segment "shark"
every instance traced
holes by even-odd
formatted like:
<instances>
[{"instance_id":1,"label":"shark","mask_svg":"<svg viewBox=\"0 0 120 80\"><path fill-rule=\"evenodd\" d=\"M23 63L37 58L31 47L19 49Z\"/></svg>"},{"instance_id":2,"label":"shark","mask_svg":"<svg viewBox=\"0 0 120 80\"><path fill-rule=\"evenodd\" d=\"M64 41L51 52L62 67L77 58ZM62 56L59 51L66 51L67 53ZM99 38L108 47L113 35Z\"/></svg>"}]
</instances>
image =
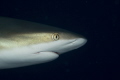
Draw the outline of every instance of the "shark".
<instances>
[{"instance_id":1,"label":"shark","mask_svg":"<svg viewBox=\"0 0 120 80\"><path fill-rule=\"evenodd\" d=\"M78 48L84 45L87 41L87 39L83 36L66 30L51 26L34 22L23 20L11 18L5 17L0 17L0 69L5 69L21 67L27 66L44 63L54 60L64 53Z\"/></svg>"}]
</instances>

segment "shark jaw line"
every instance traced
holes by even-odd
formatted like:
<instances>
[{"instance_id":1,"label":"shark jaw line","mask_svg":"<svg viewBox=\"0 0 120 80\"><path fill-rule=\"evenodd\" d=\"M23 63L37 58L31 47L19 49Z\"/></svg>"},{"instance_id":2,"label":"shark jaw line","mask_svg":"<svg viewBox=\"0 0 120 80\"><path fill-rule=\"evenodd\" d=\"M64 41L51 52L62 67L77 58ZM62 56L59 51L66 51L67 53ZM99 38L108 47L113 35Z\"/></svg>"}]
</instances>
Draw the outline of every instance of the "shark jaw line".
<instances>
[{"instance_id":1,"label":"shark jaw line","mask_svg":"<svg viewBox=\"0 0 120 80\"><path fill-rule=\"evenodd\" d=\"M78 38L76 39L68 40L68 42L67 42L63 45L61 46L66 47L61 49L59 48L61 50L47 50L47 52L53 52L59 55L64 53L78 48L84 45L87 41L85 38ZM46 52L46 50L44 51L38 51L41 52ZM66 39L65 41L67 41ZM68 47L69 47L69 48L68 49Z\"/></svg>"},{"instance_id":2,"label":"shark jaw line","mask_svg":"<svg viewBox=\"0 0 120 80\"><path fill-rule=\"evenodd\" d=\"M78 39L73 39L73 40L65 44L66 45L74 44L74 42ZM46 51L48 52L52 52L57 54L60 55L62 53L55 51ZM45 51L39 51L33 54L40 54L42 52L47 52Z\"/></svg>"}]
</instances>

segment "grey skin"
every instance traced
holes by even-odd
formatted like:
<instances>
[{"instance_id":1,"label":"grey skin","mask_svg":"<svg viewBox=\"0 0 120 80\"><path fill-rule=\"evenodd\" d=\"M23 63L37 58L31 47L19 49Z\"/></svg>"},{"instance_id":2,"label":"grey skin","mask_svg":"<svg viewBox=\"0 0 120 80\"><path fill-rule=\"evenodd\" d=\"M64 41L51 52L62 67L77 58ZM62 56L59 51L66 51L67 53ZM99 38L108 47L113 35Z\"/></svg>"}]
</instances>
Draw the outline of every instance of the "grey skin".
<instances>
[{"instance_id":1,"label":"grey skin","mask_svg":"<svg viewBox=\"0 0 120 80\"><path fill-rule=\"evenodd\" d=\"M46 25L38 23L22 20L10 18L2 17L0 17L0 69L4 69L11 68L21 67L30 65L43 63L51 61L55 59L62 53L64 53L78 48L84 45L87 41L88 40L84 37L80 35L73 33L69 31L51 26Z\"/></svg>"}]
</instances>

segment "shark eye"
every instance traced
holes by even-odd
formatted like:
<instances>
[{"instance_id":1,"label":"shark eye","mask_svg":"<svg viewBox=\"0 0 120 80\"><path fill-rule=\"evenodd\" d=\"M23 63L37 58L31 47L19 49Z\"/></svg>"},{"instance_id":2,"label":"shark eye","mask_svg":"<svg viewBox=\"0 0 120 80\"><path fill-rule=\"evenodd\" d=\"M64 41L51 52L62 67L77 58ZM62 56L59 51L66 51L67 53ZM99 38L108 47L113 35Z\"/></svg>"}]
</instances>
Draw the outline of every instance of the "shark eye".
<instances>
[{"instance_id":1,"label":"shark eye","mask_svg":"<svg viewBox=\"0 0 120 80\"><path fill-rule=\"evenodd\" d=\"M52 39L56 41L56 40L60 40L58 39L60 38L58 33L54 33L52 36Z\"/></svg>"}]
</instances>

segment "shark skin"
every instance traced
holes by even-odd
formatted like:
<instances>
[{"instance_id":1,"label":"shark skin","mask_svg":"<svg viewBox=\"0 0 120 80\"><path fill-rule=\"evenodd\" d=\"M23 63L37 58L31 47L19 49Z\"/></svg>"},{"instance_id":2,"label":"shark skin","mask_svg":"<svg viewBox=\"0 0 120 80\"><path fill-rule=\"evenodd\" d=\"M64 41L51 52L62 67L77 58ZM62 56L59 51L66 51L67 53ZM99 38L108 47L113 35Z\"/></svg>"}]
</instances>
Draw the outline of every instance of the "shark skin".
<instances>
[{"instance_id":1,"label":"shark skin","mask_svg":"<svg viewBox=\"0 0 120 80\"><path fill-rule=\"evenodd\" d=\"M0 17L0 69L4 69L21 67L33 65L48 62L60 57L58 56L64 53L78 48L84 45L87 41L87 39L81 35L71 32L66 30L51 26L38 23L22 20L10 18L4 17Z\"/></svg>"}]
</instances>

